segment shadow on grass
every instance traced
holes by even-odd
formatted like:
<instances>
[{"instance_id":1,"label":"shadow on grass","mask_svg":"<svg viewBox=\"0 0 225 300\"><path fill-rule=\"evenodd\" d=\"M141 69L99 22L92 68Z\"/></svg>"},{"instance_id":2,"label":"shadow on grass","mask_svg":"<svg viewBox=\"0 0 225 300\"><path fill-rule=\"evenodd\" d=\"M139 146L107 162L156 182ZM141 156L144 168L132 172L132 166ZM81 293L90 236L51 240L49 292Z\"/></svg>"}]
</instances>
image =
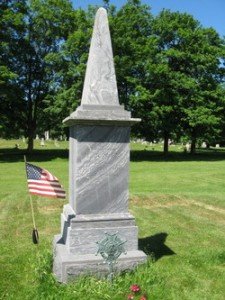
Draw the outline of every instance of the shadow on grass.
<instances>
[{"instance_id":1,"label":"shadow on grass","mask_svg":"<svg viewBox=\"0 0 225 300\"><path fill-rule=\"evenodd\" d=\"M161 151L145 150L132 150L131 153L131 161L135 162L148 161L159 161L163 162L190 161L214 161L225 160L225 150L223 149L219 150L209 149L205 150L201 149L202 150L197 150L195 154L180 152L171 151L167 154L169 155L164 155Z\"/></svg>"},{"instance_id":2,"label":"shadow on grass","mask_svg":"<svg viewBox=\"0 0 225 300\"><path fill-rule=\"evenodd\" d=\"M57 158L68 158L69 151L66 149L45 149L35 150L31 153L27 153L27 151L22 149L8 149L4 148L6 149L0 149L0 162L7 163L24 161L24 155L26 155L27 161L32 161L38 162L49 161L53 160Z\"/></svg>"},{"instance_id":3,"label":"shadow on grass","mask_svg":"<svg viewBox=\"0 0 225 300\"><path fill-rule=\"evenodd\" d=\"M138 243L140 251L141 250L147 255L152 255L156 261L162 257L165 256L177 254L167 246L165 244L166 239L168 235L167 233L158 233L158 234L140 239L139 239Z\"/></svg>"},{"instance_id":4,"label":"shadow on grass","mask_svg":"<svg viewBox=\"0 0 225 300\"><path fill-rule=\"evenodd\" d=\"M200 149L202 150L197 150L196 154L192 155L188 153L174 152L169 152L169 154L165 156L161 151L145 150L131 150L131 161L135 162L148 161L170 162L183 161L214 161L225 160L225 150L221 149L215 150L216 149L209 150ZM27 154L26 150L22 149L9 149L5 148L0 150L0 162L16 162L24 160L23 156L26 155L27 157L27 161L37 161L35 162L49 161L58 158L68 158L69 149L41 149L35 150L31 153Z\"/></svg>"}]
</instances>

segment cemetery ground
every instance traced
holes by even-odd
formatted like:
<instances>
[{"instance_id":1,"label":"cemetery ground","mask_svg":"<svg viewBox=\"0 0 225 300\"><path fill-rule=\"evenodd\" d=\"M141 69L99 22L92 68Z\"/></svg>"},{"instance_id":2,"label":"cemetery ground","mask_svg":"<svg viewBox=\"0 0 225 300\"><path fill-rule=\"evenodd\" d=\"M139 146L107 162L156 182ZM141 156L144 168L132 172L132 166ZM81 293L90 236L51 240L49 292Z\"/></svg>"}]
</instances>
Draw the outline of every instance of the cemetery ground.
<instances>
[{"instance_id":1,"label":"cemetery ground","mask_svg":"<svg viewBox=\"0 0 225 300\"><path fill-rule=\"evenodd\" d=\"M225 300L225 149L198 150L195 156L185 153L180 145L171 146L171 152L168 157L163 157L161 145L153 145L132 144L130 171L130 212L136 217L136 222L139 227L139 247L149 255L148 263L131 272L124 273L114 279L114 283L111 287L107 280L100 280L93 277L86 277L80 278L74 283L66 285L56 283L52 275L52 241L54 234L58 234L60 230L60 215L63 205L68 201L33 196L36 221L40 237L40 245L34 245L31 240L32 220L23 159L23 155L26 144L21 141L10 141L0 140L0 177L1 181L0 200L0 299L88 299L92 300L113 299L126 299L130 293L129 289L132 284L140 285L142 293L135 299L140 299L141 294L146 293L148 299L211 299ZM35 150L33 154L27 156L27 160L48 170L58 177L63 186L68 190L68 142L61 142L47 141L42 148L39 141L35 141ZM20 144L19 149L15 149L15 144Z\"/></svg>"}]
</instances>

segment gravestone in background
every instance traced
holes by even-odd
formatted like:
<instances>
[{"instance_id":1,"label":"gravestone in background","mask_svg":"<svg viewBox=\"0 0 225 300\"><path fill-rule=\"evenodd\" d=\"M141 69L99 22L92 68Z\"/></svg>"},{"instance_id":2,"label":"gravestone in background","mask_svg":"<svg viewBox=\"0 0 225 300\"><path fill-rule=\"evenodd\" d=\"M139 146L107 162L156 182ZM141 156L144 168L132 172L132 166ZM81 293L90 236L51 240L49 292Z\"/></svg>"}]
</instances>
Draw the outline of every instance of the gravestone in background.
<instances>
[{"instance_id":1,"label":"gravestone in background","mask_svg":"<svg viewBox=\"0 0 225 300\"><path fill-rule=\"evenodd\" d=\"M146 256L143 252L138 250L138 230L134 218L128 211L128 193L130 125L141 120L131 118L130 112L126 111L119 103L111 43L106 10L101 8L97 11L87 66L81 104L64 122L70 129L69 172L70 187L69 204L65 205L61 218L61 234L56 236L54 240L54 272L59 282L65 282L81 274L95 274L99 275L108 273L108 268L100 256L96 256L97 250L97 243L105 237L105 233L112 234L117 233L120 239L127 242L124 244L127 254L121 255L116 266L117 271L130 269L141 263L146 261Z\"/></svg>"}]
</instances>

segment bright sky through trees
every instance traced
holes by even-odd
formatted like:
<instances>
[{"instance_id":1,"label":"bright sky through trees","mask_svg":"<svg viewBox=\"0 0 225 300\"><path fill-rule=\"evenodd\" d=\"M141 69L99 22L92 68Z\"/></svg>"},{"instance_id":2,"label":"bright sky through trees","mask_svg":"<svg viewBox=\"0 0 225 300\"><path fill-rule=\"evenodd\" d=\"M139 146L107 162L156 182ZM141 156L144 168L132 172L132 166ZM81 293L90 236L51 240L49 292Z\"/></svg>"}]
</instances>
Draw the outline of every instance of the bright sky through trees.
<instances>
[{"instance_id":1,"label":"bright sky through trees","mask_svg":"<svg viewBox=\"0 0 225 300\"><path fill-rule=\"evenodd\" d=\"M152 7L152 12L155 16L157 14L164 8L172 10L170 11L175 11L186 12L194 16L194 18L199 20L204 27L214 27L221 36L225 36L225 25L224 20L225 4L225 0L163 0L142 0L142 3L145 3ZM103 5L103 0L72 0L74 7L79 8L77 7L85 8L89 5ZM111 0L110 3L118 7L119 7L126 3L126 0Z\"/></svg>"}]
</instances>

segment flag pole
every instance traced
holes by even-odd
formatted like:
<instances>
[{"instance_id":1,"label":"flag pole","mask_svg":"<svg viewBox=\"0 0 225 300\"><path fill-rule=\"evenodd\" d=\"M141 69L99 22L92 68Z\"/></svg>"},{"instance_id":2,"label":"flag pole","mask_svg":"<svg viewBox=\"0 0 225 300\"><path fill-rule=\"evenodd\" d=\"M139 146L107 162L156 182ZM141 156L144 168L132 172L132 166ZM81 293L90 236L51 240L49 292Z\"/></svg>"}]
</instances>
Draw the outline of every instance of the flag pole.
<instances>
[{"instance_id":1,"label":"flag pole","mask_svg":"<svg viewBox=\"0 0 225 300\"><path fill-rule=\"evenodd\" d=\"M30 199L30 203L31 207L32 217L34 229L36 229L35 218L34 217L34 213L33 204L32 197L33 196L29 195Z\"/></svg>"},{"instance_id":2,"label":"flag pole","mask_svg":"<svg viewBox=\"0 0 225 300\"><path fill-rule=\"evenodd\" d=\"M38 242L38 232L36 226L34 214L33 202L31 194L29 193L29 194L30 202L32 217L33 225L34 227L32 235L33 241L36 245ZM28 180L27 168L27 165L26 156L24 155L25 168L27 177ZM29 191L28 189L28 193Z\"/></svg>"}]
</instances>

